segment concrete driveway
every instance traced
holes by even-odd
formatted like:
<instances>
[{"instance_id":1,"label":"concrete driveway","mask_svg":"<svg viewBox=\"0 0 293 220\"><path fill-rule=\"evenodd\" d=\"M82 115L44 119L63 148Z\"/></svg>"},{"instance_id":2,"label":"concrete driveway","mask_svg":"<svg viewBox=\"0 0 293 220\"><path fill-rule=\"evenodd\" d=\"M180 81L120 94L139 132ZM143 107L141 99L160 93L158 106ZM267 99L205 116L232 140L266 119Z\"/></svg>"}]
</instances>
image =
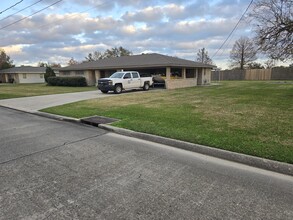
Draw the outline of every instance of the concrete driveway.
<instances>
[{"instance_id":1,"label":"concrete driveway","mask_svg":"<svg viewBox=\"0 0 293 220\"><path fill-rule=\"evenodd\" d=\"M41 109L65 104L79 101L97 98L102 98L112 96L116 94L104 94L97 90L95 91L80 92L74 93L57 94L40 96L27 97L10 99L0 100L0 106L3 106L28 112L35 112Z\"/></svg>"}]
</instances>

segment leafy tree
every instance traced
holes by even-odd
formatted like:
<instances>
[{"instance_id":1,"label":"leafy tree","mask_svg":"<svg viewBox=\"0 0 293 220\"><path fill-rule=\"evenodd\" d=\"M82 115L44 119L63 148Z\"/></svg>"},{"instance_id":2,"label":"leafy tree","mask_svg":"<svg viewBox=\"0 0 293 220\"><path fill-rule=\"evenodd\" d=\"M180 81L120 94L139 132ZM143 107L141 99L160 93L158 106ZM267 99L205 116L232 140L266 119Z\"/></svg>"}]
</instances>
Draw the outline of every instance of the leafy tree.
<instances>
[{"instance_id":1,"label":"leafy tree","mask_svg":"<svg viewBox=\"0 0 293 220\"><path fill-rule=\"evenodd\" d=\"M264 69L264 67L261 63L253 62L248 64L248 69Z\"/></svg>"},{"instance_id":2,"label":"leafy tree","mask_svg":"<svg viewBox=\"0 0 293 220\"><path fill-rule=\"evenodd\" d=\"M40 67L47 67L48 66L47 63L41 62L39 62L38 65Z\"/></svg>"},{"instance_id":3,"label":"leafy tree","mask_svg":"<svg viewBox=\"0 0 293 220\"><path fill-rule=\"evenodd\" d=\"M120 46L119 48L115 47L110 49L107 49L104 53L104 57L107 58L115 57L128 56L132 55L132 52Z\"/></svg>"},{"instance_id":4,"label":"leafy tree","mask_svg":"<svg viewBox=\"0 0 293 220\"><path fill-rule=\"evenodd\" d=\"M273 59L284 61L285 60L293 58L293 0L259 0L255 2L252 12L248 15L254 25L254 30L256 34L255 41L258 46L260 50L267 54Z\"/></svg>"},{"instance_id":5,"label":"leafy tree","mask_svg":"<svg viewBox=\"0 0 293 220\"><path fill-rule=\"evenodd\" d=\"M252 40L251 40L247 37L242 37L236 41L230 53L231 65L231 67L239 67L240 69L244 69L245 66L251 63L257 59L256 55L257 53L257 51L254 44Z\"/></svg>"},{"instance_id":6,"label":"leafy tree","mask_svg":"<svg viewBox=\"0 0 293 220\"><path fill-rule=\"evenodd\" d=\"M73 57L68 61L68 65L70 66L79 64L78 60L77 62Z\"/></svg>"},{"instance_id":7,"label":"leafy tree","mask_svg":"<svg viewBox=\"0 0 293 220\"><path fill-rule=\"evenodd\" d=\"M4 50L0 48L0 69L7 69L13 67L14 67L13 63L13 59L12 61L9 56L6 54Z\"/></svg>"},{"instance_id":8,"label":"leafy tree","mask_svg":"<svg viewBox=\"0 0 293 220\"><path fill-rule=\"evenodd\" d=\"M209 52L204 49L206 48L203 48L199 50L197 54L197 59L196 59L197 61L205 64L209 64L212 65L213 63L212 59L209 57L208 53Z\"/></svg>"},{"instance_id":9,"label":"leafy tree","mask_svg":"<svg viewBox=\"0 0 293 220\"><path fill-rule=\"evenodd\" d=\"M48 63L48 67L49 66L52 68L61 68L61 64L60 63L56 63L52 62L54 63Z\"/></svg>"},{"instance_id":10,"label":"leafy tree","mask_svg":"<svg viewBox=\"0 0 293 220\"><path fill-rule=\"evenodd\" d=\"M59 63L53 63L55 62L51 63L47 62L48 63L43 62L39 62L38 65L40 67L47 67L56 68L60 68L61 66L61 64Z\"/></svg>"},{"instance_id":11,"label":"leafy tree","mask_svg":"<svg viewBox=\"0 0 293 220\"><path fill-rule=\"evenodd\" d=\"M56 75L54 71L51 67L47 66L46 69L46 73L44 75L45 82L48 82L48 78L53 76L57 76Z\"/></svg>"},{"instance_id":12,"label":"leafy tree","mask_svg":"<svg viewBox=\"0 0 293 220\"><path fill-rule=\"evenodd\" d=\"M92 53L89 53L87 57L85 57L85 62L101 60L102 59L114 57L128 56L132 55L132 52L120 46L121 47L116 47L109 49L108 49L103 53L99 51L96 51Z\"/></svg>"},{"instance_id":13,"label":"leafy tree","mask_svg":"<svg viewBox=\"0 0 293 220\"><path fill-rule=\"evenodd\" d=\"M274 67L275 65L275 60L271 59L270 59L264 62L264 64L266 69L270 69Z\"/></svg>"}]
</instances>

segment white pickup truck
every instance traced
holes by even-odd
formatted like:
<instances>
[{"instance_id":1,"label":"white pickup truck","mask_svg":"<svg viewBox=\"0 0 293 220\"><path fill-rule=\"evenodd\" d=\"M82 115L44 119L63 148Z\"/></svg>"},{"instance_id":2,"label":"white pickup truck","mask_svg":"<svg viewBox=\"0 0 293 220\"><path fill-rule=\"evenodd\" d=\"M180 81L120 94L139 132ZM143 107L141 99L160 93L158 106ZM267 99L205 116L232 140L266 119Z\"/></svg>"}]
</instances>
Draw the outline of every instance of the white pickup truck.
<instances>
[{"instance_id":1,"label":"white pickup truck","mask_svg":"<svg viewBox=\"0 0 293 220\"><path fill-rule=\"evenodd\" d=\"M98 89L102 91L103 93L107 93L109 91L113 91L117 94L121 93L124 90L130 90L142 88L144 90L149 90L150 86L152 86L153 82L153 81L152 77L140 77L140 74L136 71L122 71L120 72L116 72L112 74L109 78L102 78L98 80L98 86L97 84Z\"/></svg>"}]
</instances>

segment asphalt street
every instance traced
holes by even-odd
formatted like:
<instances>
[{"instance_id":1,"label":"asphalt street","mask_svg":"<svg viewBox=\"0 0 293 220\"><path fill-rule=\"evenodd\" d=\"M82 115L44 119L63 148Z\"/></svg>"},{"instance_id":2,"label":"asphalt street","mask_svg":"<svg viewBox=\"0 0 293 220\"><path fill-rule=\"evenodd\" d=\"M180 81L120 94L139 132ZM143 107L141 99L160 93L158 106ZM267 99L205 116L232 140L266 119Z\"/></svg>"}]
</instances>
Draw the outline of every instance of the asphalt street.
<instances>
[{"instance_id":1,"label":"asphalt street","mask_svg":"<svg viewBox=\"0 0 293 220\"><path fill-rule=\"evenodd\" d=\"M293 219L293 177L256 168L163 145L111 133L101 129L80 124L54 120L26 113L0 107L0 219L132 219L283 219Z\"/></svg>"}]
</instances>

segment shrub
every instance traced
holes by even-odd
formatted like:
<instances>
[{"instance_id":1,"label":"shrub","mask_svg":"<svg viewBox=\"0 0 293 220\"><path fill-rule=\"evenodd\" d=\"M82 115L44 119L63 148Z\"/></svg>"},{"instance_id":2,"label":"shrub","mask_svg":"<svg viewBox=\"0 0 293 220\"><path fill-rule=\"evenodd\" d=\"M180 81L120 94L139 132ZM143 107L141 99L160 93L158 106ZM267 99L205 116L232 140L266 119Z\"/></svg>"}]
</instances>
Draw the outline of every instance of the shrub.
<instances>
[{"instance_id":1,"label":"shrub","mask_svg":"<svg viewBox=\"0 0 293 220\"><path fill-rule=\"evenodd\" d=\"M85 77L81 77L77 76L79 77L49 77L48 80L48 85L53 86L65 86L78 87L82 87L87 86L86 80Z\"/></svg>"},{"instance_id":2,"label":"shrub","mask_svg":"<svg viewBox=\"0 0 293 220\"><path fill-rule=\"evenodd\" d=\"M48 82L48 78L50 77L52 77L56 76L54 70L50 67L46 67L46 73L44 75L45 82L49 83Z\"/></svg>"}]
</instances>

